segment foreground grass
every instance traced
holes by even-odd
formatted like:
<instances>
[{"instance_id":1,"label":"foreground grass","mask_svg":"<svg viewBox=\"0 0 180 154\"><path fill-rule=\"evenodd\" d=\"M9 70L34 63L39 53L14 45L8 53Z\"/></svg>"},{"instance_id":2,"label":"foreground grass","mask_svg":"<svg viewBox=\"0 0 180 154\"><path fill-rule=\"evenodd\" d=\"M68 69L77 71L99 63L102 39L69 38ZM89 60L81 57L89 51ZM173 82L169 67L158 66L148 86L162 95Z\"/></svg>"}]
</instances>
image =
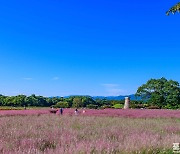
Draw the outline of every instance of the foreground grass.
<instances>
[{"instance_id":1,"label":"foreground grass","mask_svg":"<svg viewBox=\"0 0 180 154\"><path fill-rule=\"evenodd\" d=\"M137 119L129 118L107 117L69 116L47 115L29 115L27 116L22 116L0 117L0 153L19 153L17 154L26 153L32 154L37 153L62 153L62 154L66 153L70 154L75 153L90 153L94 154L105 153L150 153L172 153L172 145L176 142L180 142L180 119L172 118L143 118L135 118Z\"/></svg>"}]
</instances>

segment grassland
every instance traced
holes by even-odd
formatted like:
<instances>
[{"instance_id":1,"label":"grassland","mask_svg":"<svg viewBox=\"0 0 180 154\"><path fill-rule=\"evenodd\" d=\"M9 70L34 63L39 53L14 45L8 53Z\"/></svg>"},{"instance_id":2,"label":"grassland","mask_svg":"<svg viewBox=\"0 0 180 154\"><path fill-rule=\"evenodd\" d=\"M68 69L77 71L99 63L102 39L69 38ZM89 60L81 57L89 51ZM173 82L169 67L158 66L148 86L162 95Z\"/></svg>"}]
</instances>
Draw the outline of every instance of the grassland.
<instances>
[{"instance_id":1,"label":"grassland","mask_svg":"<svg viewBox=\"0 0 180 154\"><path fill-rule=\"evenodd\" d=\"M172 153L172 149L173 143L180 143L180 118L164 118L134 117L116 117L108 116L80 115L76 116L72 114L64 114L63 116L52 114L23 114L25 115L4 116L0 116L0 153L9 154L33 154L37 153L70 154L76 153L87 154L91 153L94 154L105 153L109 154L130 153Z\"/></svg>"}]
</instances>

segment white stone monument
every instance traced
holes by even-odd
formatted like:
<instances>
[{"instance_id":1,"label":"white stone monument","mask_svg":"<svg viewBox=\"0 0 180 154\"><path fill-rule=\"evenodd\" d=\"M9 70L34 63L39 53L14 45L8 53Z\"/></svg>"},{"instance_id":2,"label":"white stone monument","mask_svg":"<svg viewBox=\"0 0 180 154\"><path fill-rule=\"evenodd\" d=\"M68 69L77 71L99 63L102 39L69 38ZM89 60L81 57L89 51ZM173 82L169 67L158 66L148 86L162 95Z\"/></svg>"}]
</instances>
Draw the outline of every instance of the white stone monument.
<instances>
[{"instance_id":1,"label":"white stone monument","mask_svg":"<svg viewBox=\"0 0 180 154\"><path fill-rule=\"evenodd\" d=\"M130 97L125 97L125 100L124 109L129 109L130 101Z\"/></svg>"}]
</instances>

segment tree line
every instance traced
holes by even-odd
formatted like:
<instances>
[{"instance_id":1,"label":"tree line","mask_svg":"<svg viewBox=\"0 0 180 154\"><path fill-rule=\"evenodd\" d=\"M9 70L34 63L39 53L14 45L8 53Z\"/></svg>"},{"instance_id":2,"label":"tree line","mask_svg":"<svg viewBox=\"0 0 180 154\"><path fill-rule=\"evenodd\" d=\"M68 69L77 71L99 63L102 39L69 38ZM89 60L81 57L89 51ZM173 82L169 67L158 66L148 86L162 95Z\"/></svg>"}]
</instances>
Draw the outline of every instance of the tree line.
<instances>
[{"instance_id":1,"label":"tree line","mask_svg":"<svg viewBox=\"0 0 180 154\"><path fill-rule=\"evenodd\" d=\"M28 107L32 106L39 107L52 107L52 106L56 108L91 108L95 109L100 108L110 108L114 106L112 105L119 104L123 104L124 102L124 100L116 100L98 99L94 99L90 96L72 96L64 98L65 97L49 97L37 96L34 94L30 96L22 95L12 96L8 96L0 95L0 106L4 106L21 107Z\"/></svg>"},{"instance_id":2,"label":"tree line","mask_svg":"<svg viewBox=\"0 0 180 154\"><path fill-rule=\"evenodd\" d=\"M89 108L93 109L104 108L123 108L124 102L124 100L111 100L96 98L95 100L93 97L89 96L81 96L59 97L49 97L37 96L34 94L30 96L23 95L13 96L8 96L0 95L0 106L25 107L31 106L42 107L50 107L52 106L56 108ZM137 96L141 98L141 100L131 100L130 107L131 108L138 108L159 109L180 109L180 86L178 82L173 80L168 80L165 78L161 78L159 79L152 79L148 80L145 84L141 85L137 90L136 95Z\"/></svg>"}]
</instances>

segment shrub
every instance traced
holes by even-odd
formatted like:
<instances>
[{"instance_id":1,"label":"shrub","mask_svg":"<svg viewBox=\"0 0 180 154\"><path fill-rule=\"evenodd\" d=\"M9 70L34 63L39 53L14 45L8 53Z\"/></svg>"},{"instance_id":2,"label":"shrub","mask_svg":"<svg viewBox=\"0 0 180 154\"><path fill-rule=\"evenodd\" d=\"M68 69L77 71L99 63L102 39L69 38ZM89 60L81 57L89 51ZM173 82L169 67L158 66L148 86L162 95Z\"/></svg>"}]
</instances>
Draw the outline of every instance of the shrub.
<instances>
[{"instance_id":1,"label":"shrub","mask_svg":"<svg viewBox=\"0 0 180 154\"><path fill-rule=\"evenodd\" d=\"M86 106L87 108L92 109L97 109L98 107L98 105L90 104Z\"/></svg>"},{"instance_id":2,"label":"shrub","mask_svg":"<svg viewBox=\"0 0 180 154\"><path fill-rule=\"evenodd\" d=\"M53 107L58 108L68 108L69 106L68 102L59 102Z\"/></svg>"},{"instance_id":3,"label":"shrub","mask_svg":"<svg viewBox=\"0 0 180 154\"><path fill-rule=\"evenodd\" d=\"M121 109L125 106L122 104L116 104L112 107L114 108L117 109Z\"/></svg>"},{"instance_id":4,"label":"shrub","mask_svg":"<svg viewBox=\"0 0 180 154\"><path fill-rule=\"evenodd\" d=\"M144 108L148 108L150 106L147 104L130 104L130 108L139 109Z\"/></svg>"},{"instance_id":5,"label":"shrub","mask_svg":"<svg viewBox=\"0 0 180 154\"><path fill-rule=\"evenodd\" d=\"M160 109L160 107L156 106L152 106L152 105L146 108L149 109Z\"/></svg>"},{"instance_id":6,"label":"shrub","mask_svg":"<svg viewBox=\"0 0 180 154\"><path fill-rule=\"evenodd\" d=\"M103 109L108 108L112 108L111 105L103 105L102 107Z\"/></svg>"}]
</instances>

